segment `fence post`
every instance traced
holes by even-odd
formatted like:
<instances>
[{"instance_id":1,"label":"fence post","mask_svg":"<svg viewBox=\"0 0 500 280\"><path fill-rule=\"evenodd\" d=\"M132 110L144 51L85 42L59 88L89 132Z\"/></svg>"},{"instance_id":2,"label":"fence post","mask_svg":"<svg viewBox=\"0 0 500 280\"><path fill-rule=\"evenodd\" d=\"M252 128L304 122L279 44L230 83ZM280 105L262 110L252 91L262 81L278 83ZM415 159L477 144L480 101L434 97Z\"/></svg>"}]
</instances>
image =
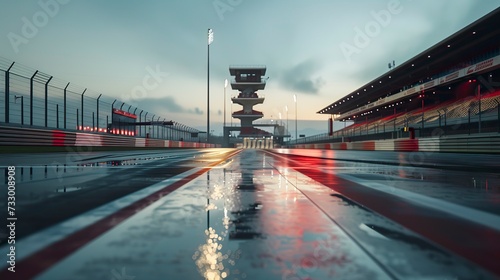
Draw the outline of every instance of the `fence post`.
<instances>
[{"instance_id":1,"label":"fence post","mask_svg":"<svg viewBox=\"0 0 500 280\"><path fill-rule=\"evenodd\" d=\"M30 79L30 126L34 125L33 124L33 97L34 93L33 84L33 80L37 74L38 72L38 70L37 69Z\"/></svg>"},{"instance_id":2,"label":"fence post","mask_svg":"<svg viewBox=\"0 0 500 280\"><path fill-rule=\"evenodd\" d=\"M148 130L145 125L145 136L149 136L148 135ZM144 121L147 122L147 118L148 112L146 112ZM150 127L148 126L147 126L148 128ZM145 137L147 138L149 137Z\"/></svg>"},{"instance_id":3,"label":"fence post","mask_svg":"<svg viewBox=\"0 0 500 280\"><path fill-rule=\"evenodd\" d=\"M134 135L136 138L137 134L136 126L137 128L136 123L135 121L134 124L133 129L134 133L133 137ZM137 117L136 112L138 108L137 106L134 110L133 114L134 114L137 119Z\"/></svg>"},{"instance_id":4,"label":"fence post","mask_svg":"<svg viewBox=\"0 0 500 280\"><path fill-rule=\"evenodd\" d=\"M64 89L64 101L63 99L64 107L64 129L67 129L67 89L70 83L68 83Z\"/></svg>"},{"instance_id":5,"label":"fence post","mask_svg":"<svg viewBox=\"0 0 500 280\"><path fill-rule=\"evenodd\" d=\"M24 99L22 95L21 98L21 125L24 125Z\"/></svg>"},{"instance_id":6,"label":"fence post","mask_svg":"<svg viewBox=\"0 0 500 280\"><path fill-rule=\"evenodd\" d=\"M143 111L142 109L139 115L139 123L143 122L142 121L142 115ZM141 137L141 133L142 129L141 130L142 124L140 124L139 127L139 131L138 136Z\"/></svg>"},{"instance_id":7,"label":"fence post","mask_svg":"<svg viewBox=\"0 0 500 280\"><path fill-rule=\"evenodd\" d=\"M479 108L478 117L479 117L478 122L478 133L481 133L481 112L482 114L481 109L481 99L480 84L478 84L478 88L477 88L479 99L478 110Z\"/></svg>"},{"instance_id":8,"label":"fence post","mask_svg":"<svg viewBox=\"0 0 500 280\"><path fill-rule=\"evenodd\" d=\"M151 131L151 127L153 128L152 132L150 136L152 137L150 138L154 138L154 120L155 114L153 114L153 117L151 119L151 126L149 127L149 131Z\"/></svg>"},{"instance_id":9,"label":"fence post","mask_svg":"<svg viewBox=\"0 0 500 280\"><path fill-rule=\"evenodd\" d=\"M424 114L422 111L421 124L421 130L423 134L424 126ZM421 136L422 138L422 135Z\"/></svg>"},{"instance_id":10,"label":"fence post","mask_svg":"<svg viewBox=\"0 0 500 280\"><path fill-rule=\"evenodd\" d=\"M97 106L96 110L97 109L96 114L97 116L96 115L97 121L97 125L98 126L94 127L97 132L99 132L99 99L101 98L102 94L100 94L97 99L97 104L96 108Z\"/></svg>"},{"instance_id":11,"label":"fence post","mask_svg":"<svg viewBox=\"0 0 500 280\"><path fill-rule=\"evenodd\" d=\"M165 122L166 118L163 119L162 132L162 139L165 139Z\"/></svg>"},{"instance_id":12,"label":"fence post","mask_svg":"<svg viewBox=\"0 0 500 280\"><path fill-rule=\"evenodd\" d=\"M117 100L118 99L115 99L112 104L111 109L112 109L111 112L112 120L111 131L112 133L114 128L113 117L113 113L114 105ZM106 125L109 125L109 121L108 124Z\"/></svg>"},{"instance_id":13,"label":"fence post","mask_svg":"<svg viewBox=\"0 0 500 280\"><path fill-rule=\"evenodd\" d=\"M447 108L445 108L444 110L443 108L444 114L444 131L446 135L447 125Z\"/></svg>"},{"instance_id":14,"label":"fence post","mask_svg":"<svg viewBox=\"0 0 500 280\"><path fill-rule=\"evenodd\" d=\"M9 82L10 77L9 72L15 63L14 61L6 71L5 74L5 99L4 97L5 105L5 123L9 123L9 115L10 117L9 107L10 99L9 101L10 93L10 87Z\"/></svg>"},{"instance_id":15,"label":"fence post","mask_svg":"<svg viewBox=\"0 0 500 280\"><path fill-rule=\"evenodd\" d=\"M500 133L500 103L499 101L495 99L495 101L497 104L497 121L498 129L498 133Z\"/></svg>"},{"instance_id":16,"label":"fence post","mask_svg":"<svg viewBox=\"0 0 500 280\"><path fill-rule=\"evenodd\" d=\"M80 111L81 115L81 126L83 130L84 124L84 95L87 89L88 88L86 88L81 95L81 113Z\"/></svg>"},{"instance_id":17,"label":"fence post","mask_svg":"<svg viewBox=\"0 0 500 280\"><path fill-rule=\"evenodd\" d=\"M470 136L471 127L470 129L471 125L471 121L470 119L471 111L469 106L468 111L468 133Z\"/></svg>"},{"instance_id":18,"label":"fence post","mask_svg":"<svg viewBox=\"0 0 500 280\"><path fill-rule=\"evenodd\" d=\"M52 75L47 81L45 84L45 98L44 102L45 118L45 127L48 127L48 85L52 79L53 77Z\"/></svg>"},{"instance_id":19,"label":"fence post","mask_svg":"<svg viewBox=\"0 0 500 280\"><path fill-rule=\"evenodd\" d=\"M397 138L396 131L396 118L394 118L393 125L393 139L396 138Z\"/></svg>"},{"instance_id":20,"label":"fence post","mask_svg":"<svg viewBox=\"0 0 500 280\"><path fill-rule=\"evenodd\" d=\"M160 138L159 133L159 125L157 125L157 136L156 134L157 138ZM157 120L157 122L159 122L160 116L159 116Z\"/></svg>"}]
</instances>

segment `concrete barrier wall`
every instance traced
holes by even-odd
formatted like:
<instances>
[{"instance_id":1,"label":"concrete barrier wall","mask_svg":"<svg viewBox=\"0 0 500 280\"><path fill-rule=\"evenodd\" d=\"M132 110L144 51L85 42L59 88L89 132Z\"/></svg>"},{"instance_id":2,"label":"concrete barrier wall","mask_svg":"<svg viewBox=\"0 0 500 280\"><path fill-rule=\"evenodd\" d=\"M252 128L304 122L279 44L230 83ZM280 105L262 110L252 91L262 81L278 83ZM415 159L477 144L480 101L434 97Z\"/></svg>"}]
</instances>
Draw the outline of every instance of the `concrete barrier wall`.
<instances>
[{"instance_id":1,"label":"concrete barrier wall","mask_svg":"<svg viewBox=\"0 0 500 280\"><path fill-rule=\"evenodd\" d=\"M297 144L291 148L310 149L343 150L383 151L392 151L413 152L417 151L434 152L478 153L483 153L500 154L500 134L495 133L493 134L487 134L470 136L466 135L446 137L439 137L416 139L396 139L369 141L334 143L306 144Z\"/></svg>"},{"instance_id":2,"label":"concrete barrier wall","mask_svg":"<svg viewBox=\"0 0 500 280\"><path fill-rule=\"evenodd\" d=\"M375 150L382 151L394 151L395 149L395 141L393 140L377 140L379 141L374 141L375 143Z\"/></svg>"},{"instance_id":3,"label":"concrete barrier wall","mask_svg":"<svg viewBox=\"0 0 500 280\"><path fill-rule=\"evenodd\" d=\"M14 127L7 127L0 126L0 145L7 146L99 146L122 147L148 147L171 148L207 148L220 147L220 145L191 142L176 141L159 139L141 138L129 137L113 135L86 133L72 132L57 130L49 130Z\"/></svg>"}]
</instances>

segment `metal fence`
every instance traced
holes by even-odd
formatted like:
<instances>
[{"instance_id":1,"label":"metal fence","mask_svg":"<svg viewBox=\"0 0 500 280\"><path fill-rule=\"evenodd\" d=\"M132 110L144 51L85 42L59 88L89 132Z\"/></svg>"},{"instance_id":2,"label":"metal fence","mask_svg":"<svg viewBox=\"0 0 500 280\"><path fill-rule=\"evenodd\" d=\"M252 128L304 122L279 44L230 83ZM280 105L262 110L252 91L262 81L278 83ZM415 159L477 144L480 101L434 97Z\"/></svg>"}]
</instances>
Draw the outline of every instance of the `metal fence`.
<instances>
[{"instance_id":1,"label":"metal fence","mask_svg":"<svg viewBox=\"0 0 500 280\"><path fill-rule=\"evenodd\" d=\"M457 101L447 105L441 106L437 106L423 112L418 110L416 111L396 115L392 117L379 120L354 123L329 135L328 133L305 137L287 142L286 145L304 144L313 143L326 143L349 142L405 138L410 137L410 132L403 129L406 127L410 127L414 129L416 138L437 137L449 135L468 135L482 133L500 133L500 95L495 94L490 96L480 97L471 97Z\"/></svg>"},{"instance_id":2,"label":"metal fence","mask_svg":"<svg viewBox=\"0 0 500 280\"><path fill-rule=\"evenodd\" d=\"M84 131L88 133L117 133L123 135L192 142L199 142L198 130L174 121L172 125L165 125L163 121L171 121L164 117L104 95L72 84L42 72L0 57L0 123L5 125L65 130L72 131ZM137 126L134 132L111 131L110 126L114 108L137 115L138 122L153 122L152 125Z\"/></svg>"}]
</instances>

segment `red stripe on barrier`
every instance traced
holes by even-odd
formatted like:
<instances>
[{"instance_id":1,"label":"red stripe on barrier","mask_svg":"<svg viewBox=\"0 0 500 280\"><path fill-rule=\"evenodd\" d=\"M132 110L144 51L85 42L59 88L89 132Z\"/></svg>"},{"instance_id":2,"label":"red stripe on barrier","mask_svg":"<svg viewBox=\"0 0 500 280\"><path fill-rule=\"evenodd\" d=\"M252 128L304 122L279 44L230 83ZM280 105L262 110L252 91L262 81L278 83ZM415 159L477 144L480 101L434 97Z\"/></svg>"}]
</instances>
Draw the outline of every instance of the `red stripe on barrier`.
<instances>
[{"instance_id":1,"label":"red stripe on barrier","mask_svg":"<svg viewBox=\"0 0 500 280\"><path fill-rule=\"evenodd\" d=\"M65 138L66 134L62 131L54 130L52 132L52 139L53 137L52 145L55 146L65 146Z\"/></svg>"},{"instance_id":2,"label":"red stripe on barrier","mask_svg":"<svg viewBox=\"0 0 500 280\"><path fill-rule=\"evenodd\" d=\"M404 140L396 140L394 144L394 150L397 151L410 152L419 151L419 146L418 139L406 139Z\"/></svg>"},{"instance_id":3,"label":"red stripe on barrier","mask_svg":"<svg viewBox=\"0 0 500 280\"><path fill-rule=\"evenodd\" d=\"M368 142L364 142L363 145L363 150L370 151L374 151L375 149L375 143L374 141L370 141Z\"/></svg>"}]
</instances>

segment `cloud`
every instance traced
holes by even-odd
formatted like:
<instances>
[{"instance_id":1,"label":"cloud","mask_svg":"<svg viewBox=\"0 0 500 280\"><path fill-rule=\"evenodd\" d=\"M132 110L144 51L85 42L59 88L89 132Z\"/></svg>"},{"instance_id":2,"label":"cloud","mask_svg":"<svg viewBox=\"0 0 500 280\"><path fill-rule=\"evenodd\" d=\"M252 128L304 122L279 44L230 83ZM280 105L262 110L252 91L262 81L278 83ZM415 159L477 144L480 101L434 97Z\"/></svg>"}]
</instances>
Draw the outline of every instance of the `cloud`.
<instances>
[{"instance_id":1,"label":"cloud","mask_svg":"<svg viewBox=\"0 0 500 280\"><path fill-rule=\"evenodd\" d=\"M319 90L325 83L323 78L314 76L316 72L320 71L322 67L319 64L312 60L307 60L283 71L283 75L279 77L279 81L286 89L298 92L309 94L318 94Z\"/></svg>"},{"instance_id":2,"label":"cloud","mask_svg":"<svg viewBox=\"0 0 500 280\"><path fill-rule=\"evenodd\" d=\"M141 99L137 101L137 107L146 109L153 113L164 114L166 115L170 113L188 113L198 115L204 114L199 108L186 108L178 104L174 98L170 96L161 98L147 98Z\"/></svg>"},{"instance_id":3,"label":"cloud","mask_svg":"<svg viewBox=\"0 0 500 280\"><path fill-rule=\"evenodd\" d=\"M189 112L190 113L197 115L203 115L204 113L204 111L197 107L193 108L195 109L190 109Z\"/></svg>"}]
</instances>

